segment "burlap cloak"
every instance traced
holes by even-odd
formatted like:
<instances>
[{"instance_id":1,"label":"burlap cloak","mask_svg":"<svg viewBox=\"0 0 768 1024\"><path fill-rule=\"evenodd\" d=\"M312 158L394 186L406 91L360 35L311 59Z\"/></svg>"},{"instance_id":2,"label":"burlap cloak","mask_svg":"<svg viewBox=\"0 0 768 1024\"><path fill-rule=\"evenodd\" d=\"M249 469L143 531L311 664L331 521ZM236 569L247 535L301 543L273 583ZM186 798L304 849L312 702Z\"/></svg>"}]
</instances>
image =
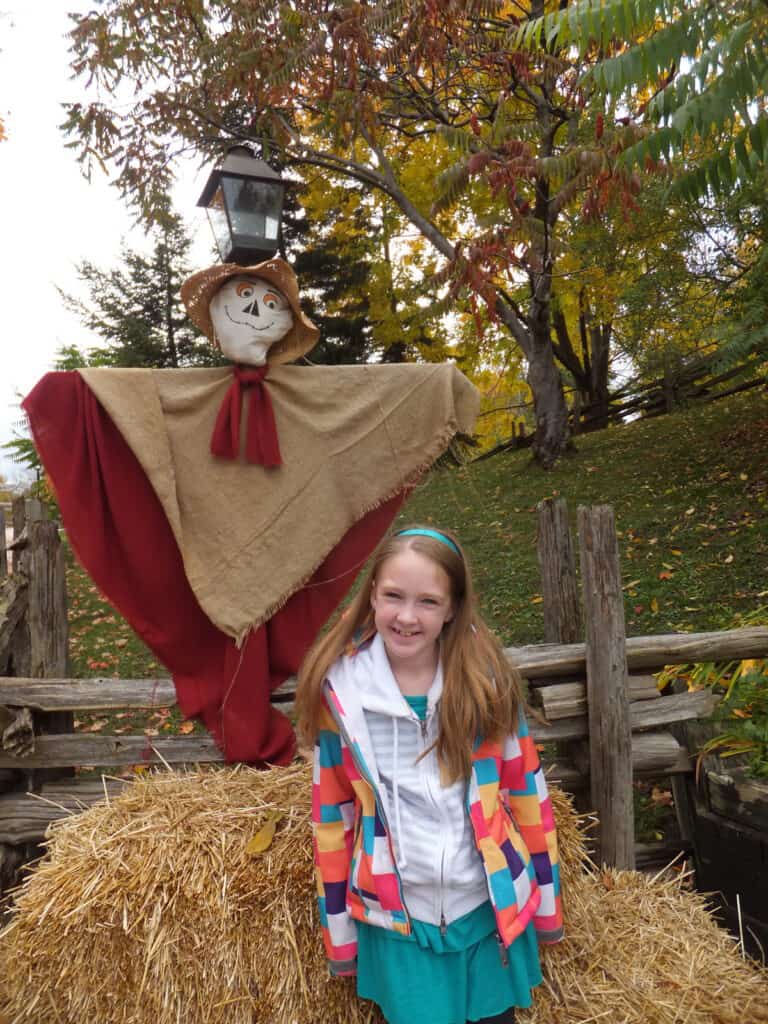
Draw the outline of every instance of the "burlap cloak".
<instances>
[{"instance_id":1,"label":"burlap cloak","mask_svg":"<svg viewBox=\"0 0 768 1024\"><path fill-rule=\"evenodd\" d=\"M283 465L269 469L242 461L232 462L212 457L209 448L216 416L231 380L231 368L175 370L85 369L79 372L110 416L141 465L164 510L182 556L186 577L202 609L219 629L240 642L251 628L264 622L302 586L360 516L410 485L445 449L456 432L470 433L478 411L478 392L452 365L393 365L326 367L279 366L270 370L266 383L273 405Z\"/></svg>"}]
</instances>

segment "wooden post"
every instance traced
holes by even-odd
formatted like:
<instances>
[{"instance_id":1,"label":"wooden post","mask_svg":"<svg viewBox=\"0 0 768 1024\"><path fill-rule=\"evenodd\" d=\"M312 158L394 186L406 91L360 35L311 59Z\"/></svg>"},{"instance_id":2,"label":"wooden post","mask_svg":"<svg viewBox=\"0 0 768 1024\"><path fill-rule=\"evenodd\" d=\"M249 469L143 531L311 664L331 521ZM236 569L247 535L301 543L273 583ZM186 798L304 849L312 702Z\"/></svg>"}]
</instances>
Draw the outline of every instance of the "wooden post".
<instances>
[{"instance_id":1,"label":"wooden post","mask_svg":"<svg viewBox=\"0 0 768 1024\"><path fill-rule=\"evenodd\" d=\"M8 652L12 675L24 677L30 676L30 642L27 609L24 619L18 623L14 631L8 648ZM12 501L12 522L14 543L19 542L27 529L30 507L28 498L20 497ZM29 555L28 533L26 545L13 551L13 575L18 578L29 579L27 570ZM32 511L37 512L36 506Z\"/></svg>"},{"instance_id":2,"label":"wooden post","mask_svg":"<svg viewBox=\"0 0 768 1024\"><path fill-rule=\"evenodd\" d=\"M46 512L45 507L39 499L19 497L13 500L12 507L12 520L14 543L20 539L26 529L28 533L30 523L46 519ZM13 561L14 572L26 572L25 568L28 548L28 544L25 548L15 550Z\"/></svg>"},{"instance_id":3,"label":"wooden post","mask_svg":"<svg viewBox=\"0 0 768 1024\"><path fill-rule=\"evenodd\" d=\"M4 510L0 507L0 582L6 578L8 574L8 565L6 539L6 523Z\"/></svg>"},{"instance_id":4,"label":"wooden post","mask_svg":"<svg viewBox=\"0 0 768 1024\"><path fill-rule=\"evenodd\" d=\"M575 562L568 520L567 505L563 498L547 498L538 504L537 552L541 576L544 619L544 642L565 644L581 642L583 636L580 605L576 577Z\"/></svg>"},{"instance_id":5,"label":"wooden post","mask_svg":"<svg viewBox=\"0 0 768 1024\"><path fill-rule=\"evenodd\" d=\"M31 677L44 678L63 678L67 673L68 629L64 556L56 523L44 520L31 522L29 526L29 621L31 652Z\"/></svg>"},{"instance_id":6,"label":"wooden post","mask_svg":"<svg viewBox=\"0 0 768 1024\"><path fill-rule=\"evenodd\" d=\"M537 543L537 554L540 569L544 620L544 643L572 644L582 641L583 637L580 599L577 585L574 552L568 518L567 503L563 498L547 498L538 504ZM575 807L581 814L591 811L590 795L586 786L571 786ZM575 749L573 742L556 743L555 761L560 765L572 763Z\"/></svg>"},{"instance_id":7,"label":"wooden post","mask_svg":"<svg viewBox=\"0 0 768 1024\"><path fill-rule=\"evenodd\" d=\"M590 753L590 778L592 802L600 822L597 846L597 862L629 870L635 867L630 714L627 687L626 637L619 558L613 511L608 505L593 508L579 507L578 522L586 630L587 687Z\"/></svg>"},{"instance_id":8,"label":"wooden post","mask_svg":"<svg viewBox=\"0 0 768 1024\"><path fill-rule=\"evenodd\" d=\"M13 551L13 577L27 581L27 591L31 600L31 588L29 584L30 563L34 560L33 548L36 541L35 535L30 536L31 525L45 519L45 507L38 499L15 498L12 504L12 519L14 542L21 539L26 529L26 545ZM15 627L7 650L8 664L3 666L3 671L10 669L13 675L24 677L32 675L32 649L30 623L31 609L27 606L26 613ZM18 868L25 862L38 856L41 850L34 844L9 845L0 843L0 893L18 881ZM61 770L34 771L20 766L18 770L13 770L0 780L0 788L4 790L28 790L38 788L51 776L61 777ZM34 714L36 732L45 727L45 719ZM46 611L41 606L37 618L40 627L45 620ZM73 714L65 712L65 718L56 720L73 722ZM54 524L39 524L53 528L59 538Z\"/></svg>"},{"instance_id":9,"label":"wooden post","mask_svg":"<svg viewBox=\"0 0 768 1024\"><path fill-rule=\"evenodd\" d=\"M68 661L68 622L64 555L57 524L47 520L39 520L28 523L29 545L27 567L29 578L29 608L30 676L36 678L63 678L67 675ZM68 711L34 712L35 732L60 734L73 731L73 713ZM35 789L51 779L73 774L66 770L35 770L33 782Z\"/></svg>"},{"instance_id":10,"label":"wooden post","mask_svg":"<svg viewBox=\"0 0 768 1024\"><path fill-rule=\"evenodd\" d=\"M14 541L18 540L23 532L26 522L26 499L22 497L18 497L13 500L12 505L12 524Z\"/></svg>"}]
</instances>

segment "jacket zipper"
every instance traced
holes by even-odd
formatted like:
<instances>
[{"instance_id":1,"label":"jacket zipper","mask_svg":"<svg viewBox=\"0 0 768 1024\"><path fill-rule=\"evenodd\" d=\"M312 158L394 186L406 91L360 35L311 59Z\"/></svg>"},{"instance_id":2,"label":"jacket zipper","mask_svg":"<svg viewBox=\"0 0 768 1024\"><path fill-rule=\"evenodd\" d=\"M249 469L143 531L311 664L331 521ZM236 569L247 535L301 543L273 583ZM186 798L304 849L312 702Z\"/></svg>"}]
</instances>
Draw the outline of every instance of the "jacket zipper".
<instances>
[{"instance_id":1,"label":"jacket zipper","mask_svg":"<svg viewBox=\"0 0 768 1024\"><path fill-rule=\"evenodd\" d=\"M439 884L439 930L442 937L445 937L447 930L447 924L444 911L444 883L445 861L446 850L445 843L443 843L441 854ZM426 742L428 727L427 718L423 720L419 719L418 722L420 728L423 742ZM433 794L429 781L429 777L427 774L426 784L430 797L435 805L441 813L441 820L442 816L440 803Z\"/></svg>"}]
</instances>

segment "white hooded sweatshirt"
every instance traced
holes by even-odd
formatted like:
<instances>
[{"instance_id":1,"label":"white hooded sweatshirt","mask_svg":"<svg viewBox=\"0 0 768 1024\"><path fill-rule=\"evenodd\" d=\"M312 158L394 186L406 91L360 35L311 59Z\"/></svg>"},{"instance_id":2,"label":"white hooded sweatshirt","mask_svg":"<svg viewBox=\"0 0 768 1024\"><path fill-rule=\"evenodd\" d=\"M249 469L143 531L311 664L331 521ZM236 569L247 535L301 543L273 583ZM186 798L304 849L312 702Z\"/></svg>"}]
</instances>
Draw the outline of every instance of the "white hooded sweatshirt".
<instances>
[{"instance_id":1,"label":"white hooded sweatshirt","mask_svg":"<svg viewBox=\"0 0 768 1024\"><path fill-rule=\"evenodd\" d=\"M392 841L406 908L413 919L444 927L488 900L487 881L466 808L466 782L460 781L444 787L441 781L435 749L419 760L420 755L436 741L438 730L438 705L444 684L440 664L427 695L427 718L421 722L401 693L389 663L382 639L377 634L369 645L351 657L341 658L328 674L371 771Z\"/></svg>"}]
</instances>

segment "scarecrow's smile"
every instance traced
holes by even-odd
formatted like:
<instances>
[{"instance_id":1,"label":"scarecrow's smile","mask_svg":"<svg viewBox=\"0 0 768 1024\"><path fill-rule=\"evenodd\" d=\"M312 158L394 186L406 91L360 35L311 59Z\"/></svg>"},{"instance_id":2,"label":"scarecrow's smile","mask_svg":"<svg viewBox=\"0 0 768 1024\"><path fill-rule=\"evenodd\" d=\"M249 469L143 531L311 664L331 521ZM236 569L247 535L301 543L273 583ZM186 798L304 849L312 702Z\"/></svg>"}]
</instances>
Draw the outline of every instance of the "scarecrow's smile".
<instances>
[{"instance_id":1,"label":"scarecrow's smile","mask_svg":"<svg viewBox=\"0 0 768 1024\"><path fill-rule=\"evenodd\" d=\"M226 315L232 323L249 328L256 331L265 331L271 328L276 323L272 319L269 323L262 327L258 327L250 320L244 321L232 316L228 307L224 306L224 310Z\"/></svg>"}]
</instances>

